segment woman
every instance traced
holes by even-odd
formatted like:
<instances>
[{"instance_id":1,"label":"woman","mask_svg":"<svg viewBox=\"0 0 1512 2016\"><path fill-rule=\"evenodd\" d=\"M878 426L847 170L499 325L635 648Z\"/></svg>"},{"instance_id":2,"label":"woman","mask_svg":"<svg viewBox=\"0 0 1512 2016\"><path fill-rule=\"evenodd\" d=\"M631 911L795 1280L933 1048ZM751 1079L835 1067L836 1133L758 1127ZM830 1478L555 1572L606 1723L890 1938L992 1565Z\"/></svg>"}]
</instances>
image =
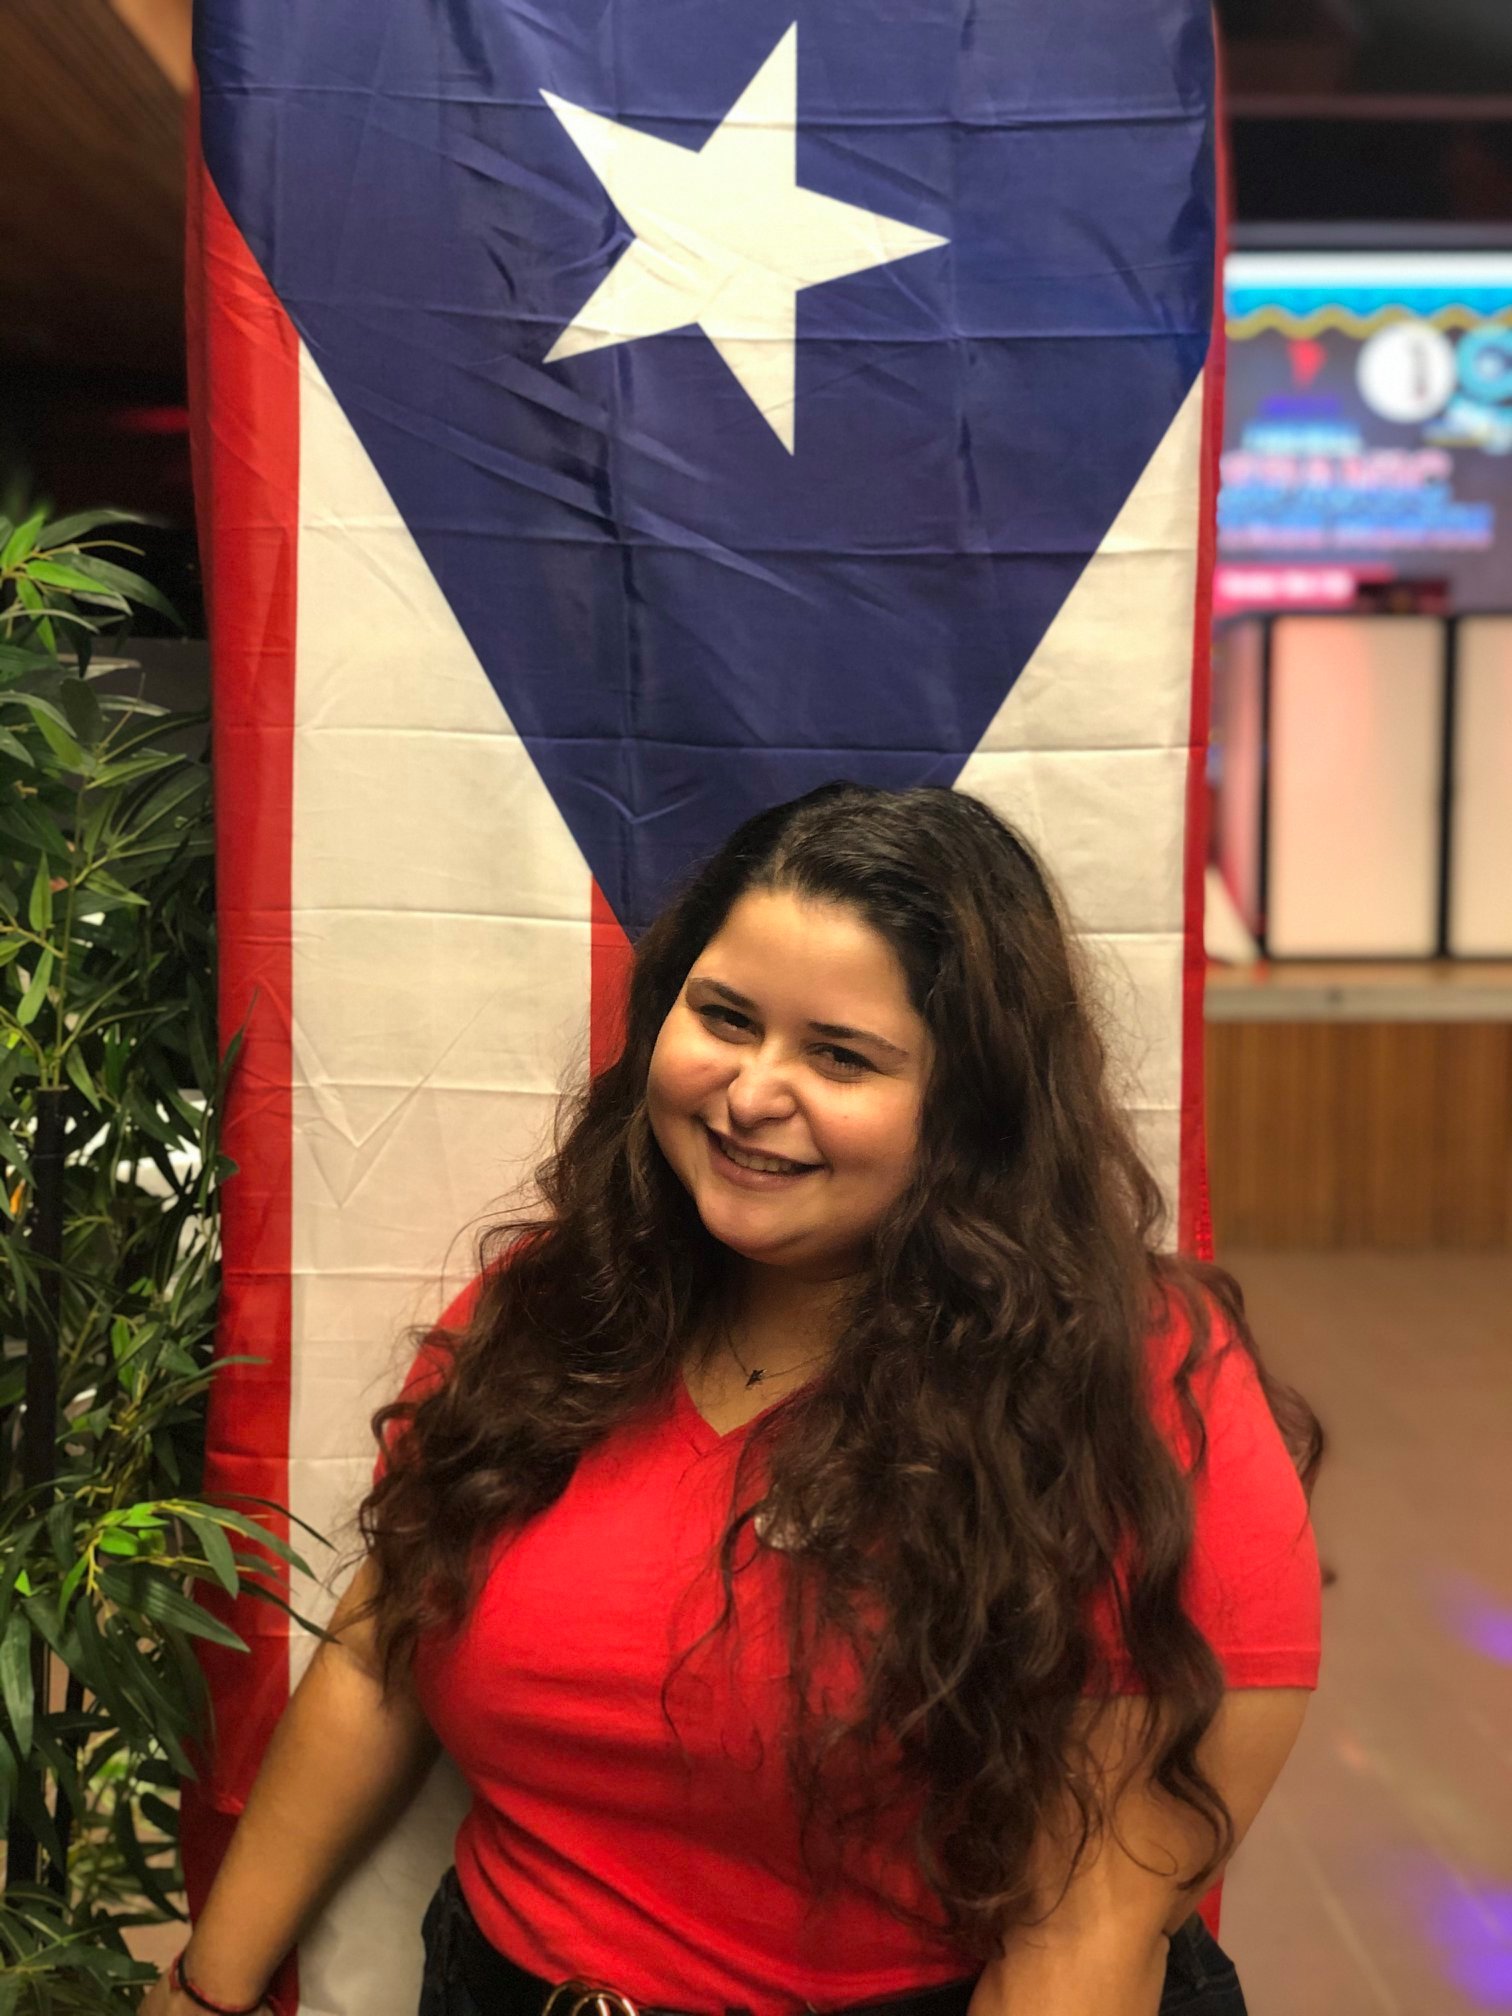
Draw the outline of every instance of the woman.
<instances>
[{"instance_id":1,"label":"woman","mask_svg":"<svg viewBox=\"0 0 1512 2016\"><path fill-rule=\"evenodd\" d=\"M891 793L838 784L750 820L646 934L636 953L623 1055L581 1094L539 1179L542 1207L492 1236L478 1285L423 1348L401 1400L379 1411L380 1468L359 1518L369 1552L285 1718L173 1985L154 1990L152 2016L252 2007L315 1904L446 1746L474 1796L427 1920L422 2016L569 2016L585 1982L605 1991L594 2011L847 2010L880 2003L923 2016L1237 2016L1243 1994L1195 1908L1253 1818L1293 1744L1318 1664L1318 1569L1304 1501L1322 1446L1310 1412L1261 1370L1230 1278L1159 1251L1160 1198L1113 1103L1064 923L1030 850L981 803L944 789Z\"/></svg>"}]
</instances>

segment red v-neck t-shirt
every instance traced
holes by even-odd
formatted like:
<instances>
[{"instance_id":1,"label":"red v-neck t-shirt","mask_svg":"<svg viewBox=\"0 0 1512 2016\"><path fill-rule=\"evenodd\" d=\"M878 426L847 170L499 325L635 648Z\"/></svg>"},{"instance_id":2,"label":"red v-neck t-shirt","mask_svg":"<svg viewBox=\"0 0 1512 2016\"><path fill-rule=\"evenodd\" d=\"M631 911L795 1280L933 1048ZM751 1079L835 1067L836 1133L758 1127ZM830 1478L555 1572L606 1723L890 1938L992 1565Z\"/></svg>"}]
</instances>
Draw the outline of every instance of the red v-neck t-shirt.
<instances>
[{"instance_id":1,"label":"red v-neck t-shirt","mask_svg":"<svg viewBox=\"0 0 1512 2016\"><path fill-rule=\"evenodd\" d=\"M731 1509L733 1469L748 1429L717 1435L680 1382L671 1397L585 1455L561 1499L511 1538L495 1543L479 1600L458 1632L421 1641L414 1668L421 1704L474 1795L455 1842L459 1883L491 1944L536 1975L607 1981L639 2001L701 2011L741 2006L763 2016L843 2006L961 1977L973 1969L937 1932L901 1919L882 1897L931 1910L903 1828L859 1870L815 1892L801 1853L799 1820L782 1749L788 1661L779 1600L780 1556L763 1549L738 1579L738 1640L721 1633L663 1690L675 1661L715 1620L719 1594L710 1561ZM1315 1687L1319 1663L1319 1572L1304 1500L1246 1353L1234 1347L1207 1363L1194 1385L1210 1444L1197 1492L1197 1539L1185 1598L1235 1687ZM1174 1328L1151 1341L1151 1410L1174 1448L1188 1453L1169 1382L1186 1336ZM1110 1657L1117 1657L1107 1609L1095 1621Z\"/></svg>"}]
</instances>

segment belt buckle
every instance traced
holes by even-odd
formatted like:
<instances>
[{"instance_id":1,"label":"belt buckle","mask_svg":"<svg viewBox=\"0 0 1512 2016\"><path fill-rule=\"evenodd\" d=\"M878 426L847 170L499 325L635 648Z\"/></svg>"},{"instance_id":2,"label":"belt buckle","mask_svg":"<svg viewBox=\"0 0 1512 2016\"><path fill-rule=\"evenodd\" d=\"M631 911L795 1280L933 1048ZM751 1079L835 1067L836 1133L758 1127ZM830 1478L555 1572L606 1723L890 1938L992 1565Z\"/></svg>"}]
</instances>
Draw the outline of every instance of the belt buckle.
<instances>
[{"instance_id":1,"label":"belt buckle","mask_svg":"<svg viewBox=\"0 0 1512 2016\"><path fill-rule=\"evenodd\" d=\"M541 2011L541 2016L586 2016L619 2016L642 2016L638 2006L631 1998L616 1989L579 1980L568 1980L553 1987Z\"/></svg>"}]
</instances>

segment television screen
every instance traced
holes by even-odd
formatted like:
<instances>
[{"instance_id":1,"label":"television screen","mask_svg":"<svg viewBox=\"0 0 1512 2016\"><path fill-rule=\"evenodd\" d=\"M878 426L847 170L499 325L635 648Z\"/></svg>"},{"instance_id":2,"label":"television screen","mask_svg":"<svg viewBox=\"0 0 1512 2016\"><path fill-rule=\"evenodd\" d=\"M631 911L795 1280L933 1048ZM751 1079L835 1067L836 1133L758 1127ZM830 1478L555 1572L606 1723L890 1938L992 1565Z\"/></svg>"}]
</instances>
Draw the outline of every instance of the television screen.
<instances>
[{"instance_id":1,"label":"television screen","mask_svg":"<svg viewBox=\"0 0 1512 2016\"><path fill-rule=\"evenodd\" d=\"M1217 586L1218 611L1302 606L1443 609L1450 612L1512 609L1512 255L1488 253L1253 253L1232 254L1227 267L1228 380Z\"/></svg>"}]
</instances>

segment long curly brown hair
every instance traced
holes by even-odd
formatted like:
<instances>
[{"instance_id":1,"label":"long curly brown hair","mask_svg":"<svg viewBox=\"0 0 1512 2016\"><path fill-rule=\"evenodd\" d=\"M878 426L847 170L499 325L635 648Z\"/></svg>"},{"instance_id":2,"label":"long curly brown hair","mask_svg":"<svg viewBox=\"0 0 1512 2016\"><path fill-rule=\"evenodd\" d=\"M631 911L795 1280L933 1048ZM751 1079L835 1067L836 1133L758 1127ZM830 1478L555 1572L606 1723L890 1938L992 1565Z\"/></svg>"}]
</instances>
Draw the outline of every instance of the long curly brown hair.
<instances>
[{"instance_id":1,"label":"long curly brown hair","mask_svg":"<svg viewBox=\"0 0 1512 2016\"><path fill-rule=\"evenodd\" d=\"M1077 1713L1109 1680L1087 1617L1095 1591L1111 1591L1128 1659L1150 1704L1141 1762L1211 1835L1203 1883L1232 1848L1232 1818L1197 1758L1224 1691L1220 1664L1180 1600L1193 1532L1191 1483L1151 1420L1144 1377L1149 1333L1176 1298L1192 1328L1176 1391L1201 1459L1203 1432L1190 1381L1221 1328L1255 1355L1237 1284L1218 1268L1163 1252L1164 1203L1112 1096L1080 954L1032 850L984 804L947 788L892 792L834 784L747 822L646 932L636 950L620 1058L563 1104L555 1150L536 1173L540 1201L492 1230L482 1244L483 1293L435 1391L378 1409L373 1429L393 1453L358 1517L379 1574L372 1613L387 1678L402 1670L420 1633L457 1624L474 1598L484 1542L554 1503L583 1453L672 1389L691 1343L725 1315L732 1271L652 1137L644 1099L653 1046L693 964L743 893L767 888L852 908L893 947L934 1044L913 1181L879 1228L843 1333L819 1376L762 1416L744 1451L718 1562L728 1626L754 1534L783 1534L792 1679L789 1762L809 1841L843 1839L882 1810L912 1812L918 1862L956 1941L981 1957L1038 1910L1032 1856L1042 1831L1076 1815L1083 1855L1107 1823L1103 1797ZM1260 1368L1260 1384L1309 1489L1323 1442L1307 1404ZM810 1698L822 1648L854 1656L862 1681L844 1712ZM886 1758L887 1770L856 1771L857 1758Z\"/></svg>"}]
</instances>

